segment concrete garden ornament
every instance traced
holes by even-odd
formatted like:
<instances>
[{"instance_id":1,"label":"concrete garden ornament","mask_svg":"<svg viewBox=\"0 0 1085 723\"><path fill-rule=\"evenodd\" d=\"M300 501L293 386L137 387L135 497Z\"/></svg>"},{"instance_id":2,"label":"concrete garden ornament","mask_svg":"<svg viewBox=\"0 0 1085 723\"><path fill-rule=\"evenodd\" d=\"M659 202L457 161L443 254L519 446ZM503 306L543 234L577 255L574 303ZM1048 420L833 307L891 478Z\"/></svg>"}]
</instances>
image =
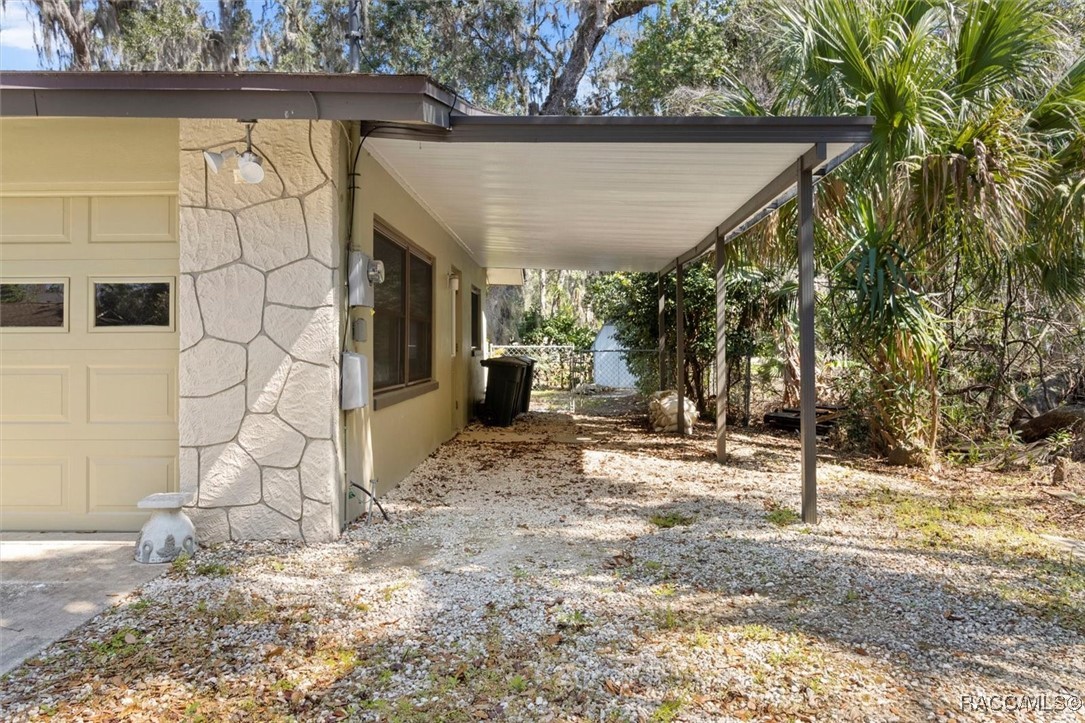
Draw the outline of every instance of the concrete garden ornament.
<instances>
[{"instance_id":1,"label":"concrete garden ornament","mask_svg":"<svg viewBox=\"0 0 1085 723\"><path fill-rule=\"evenodd\" d=\"M171 562L183 552L192 555L196 549L195 527L192 522L181 509L188 499L187 493L156 493L146 497L138 503L138 508L152 510L152 516L143 526L136 546L135 561L142 563L162 563Z\"/></svg>"}]
</instances>

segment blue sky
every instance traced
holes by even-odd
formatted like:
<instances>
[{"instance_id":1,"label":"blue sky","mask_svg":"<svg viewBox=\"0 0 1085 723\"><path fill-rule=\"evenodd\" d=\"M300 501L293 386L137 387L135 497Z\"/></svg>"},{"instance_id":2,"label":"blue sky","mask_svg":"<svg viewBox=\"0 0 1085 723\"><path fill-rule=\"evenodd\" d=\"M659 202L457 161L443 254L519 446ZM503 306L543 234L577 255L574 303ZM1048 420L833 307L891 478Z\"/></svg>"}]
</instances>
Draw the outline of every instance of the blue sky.
<instances>
[{"instance_id":1,"label":"blue sky","mask_svg":"<svg viewBox=\"0 0 1085 723\"><path fill-rule=\"evenodd\" d=\"M33 28L26 15L26 3L21 0L7 0L5 9L0 10L0 69L35 69L39 65L34 43Z\"/></svg>"},{"instance_id":2,"label":"blue sky","mask_svg":"<svg viewBox=\"0 0 1085 723\"><path fill-rule=\"evenodd\" d=\"M29 70L41 68L34 43L34 31L33 24L27 17L28 0L7 0L5 9L0 10L0 69L11 70ZM200 5L213 15L217 14L218 4L217 0L200 0ZM247 4L255 17L259 17L262 6L261 0L248 0Z\"/></svg>"}]
</instances>

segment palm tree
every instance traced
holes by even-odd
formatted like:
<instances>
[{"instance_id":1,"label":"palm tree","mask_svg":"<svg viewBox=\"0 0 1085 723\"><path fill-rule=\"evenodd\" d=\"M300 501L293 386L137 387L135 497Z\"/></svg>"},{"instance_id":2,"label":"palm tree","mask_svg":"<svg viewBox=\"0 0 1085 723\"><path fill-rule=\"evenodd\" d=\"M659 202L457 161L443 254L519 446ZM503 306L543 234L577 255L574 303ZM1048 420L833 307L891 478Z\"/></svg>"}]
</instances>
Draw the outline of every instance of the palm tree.
<instances>
[{"instance_id":1,"label":"palm tree","mask_svg":"<svg viewBox=\"0 0 1085 723\"><path fill-rule=\"evenodd\" d=\"M982 305L1003 310L1001 345L985 385L990 413L1007 392L1013 306L1026 294L1080 307L1085 301L1085 58L1068 59L1069 38L1043 4L1034 0L810 0L800 3L778 0L774 7L777 95L766 103L732 78L721 91L694 96L694 110L723 114L868 114L875 117L872 143L819 192L819 265L828 280L831 306L838 314L840 348L869 368L871 426L877 446L897 463L922 464L932 461L938 444L942 387L953 375L949 360L965 310ZM781 226L755 230L757 242L794 243Z\"/></svg>"}]
</instances>

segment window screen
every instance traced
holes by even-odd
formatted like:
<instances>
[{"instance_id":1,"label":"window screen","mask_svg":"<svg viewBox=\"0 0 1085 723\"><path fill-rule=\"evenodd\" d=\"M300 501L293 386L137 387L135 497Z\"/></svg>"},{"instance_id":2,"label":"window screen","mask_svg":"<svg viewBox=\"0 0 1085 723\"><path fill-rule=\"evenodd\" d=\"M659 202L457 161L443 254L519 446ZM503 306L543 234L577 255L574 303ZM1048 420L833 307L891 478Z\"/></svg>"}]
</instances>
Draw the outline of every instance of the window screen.
<instances>
[{"instance_id":1,"label":"window screen","mask_svg":"<svg viewBox=\"0 0 1085 723\"><path fill-rule=\"evenodd\" d=\"M408 350L409 383L429 379L431 375L433 290L432 267L430 263L414 254L410 255L410 287L409 291L410 307L409 339Z\"/></svg>"},{"instance_id":2,"label":"window screen","mask_svg":"<svg viewBox=\"0 0 1085 723\"><path fill-rule=\"evenodd\" d=\"M375 287L374 346L374 389L380 389L404 384L405 379L405 367L404 362L405 338L404 329L406 314L406 249L380 234L374 233L374 258L383 262L385 269L385 281Z\"/></svg>"},{"instance_id":3,"label":"window screen","mask_svg":"<svg viewBox=\"0 0 1085 723\"><path fill-rule=\"evenodd\" d=\"M374 347L374 390L387 389L432 379L433 313L433 266L428 259L382 232L375 229L374 240L374 258L383 261L385 268L385 281L375 288Z\"/></svg>"}]
</instances>

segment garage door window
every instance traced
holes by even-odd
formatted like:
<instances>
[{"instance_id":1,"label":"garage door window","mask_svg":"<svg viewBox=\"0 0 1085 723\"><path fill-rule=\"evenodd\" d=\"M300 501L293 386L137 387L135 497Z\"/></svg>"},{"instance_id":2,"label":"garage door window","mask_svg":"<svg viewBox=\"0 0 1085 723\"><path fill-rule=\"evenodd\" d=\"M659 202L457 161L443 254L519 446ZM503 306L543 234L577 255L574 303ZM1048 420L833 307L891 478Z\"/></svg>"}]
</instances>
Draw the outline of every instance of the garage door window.
<instances>
[{"instance_id":1,"label":"garage door window","mask_svg":"<svg viewBox=\"0 0 1085 723\"><path fill-rule=\"evenodd\" d=\"M121 328L166 331L172 329L172 280L156 279L135 281L97 280L92 282L93 296L93 315L92 326L97 329L108 328L115 330Z\"/></svg>"},{"instance_id":2,"label":"garage door window","mask_svg":"<svg viewBox=\"0 0 1085 723\"><path fill-rule=\"evenodd\" d=\"M0 327L7 329L38 330L64 330L66 326L66 308L67 280L42 280L24 281L4 280L0 285Z\"/></svg>"}]
</instances>

